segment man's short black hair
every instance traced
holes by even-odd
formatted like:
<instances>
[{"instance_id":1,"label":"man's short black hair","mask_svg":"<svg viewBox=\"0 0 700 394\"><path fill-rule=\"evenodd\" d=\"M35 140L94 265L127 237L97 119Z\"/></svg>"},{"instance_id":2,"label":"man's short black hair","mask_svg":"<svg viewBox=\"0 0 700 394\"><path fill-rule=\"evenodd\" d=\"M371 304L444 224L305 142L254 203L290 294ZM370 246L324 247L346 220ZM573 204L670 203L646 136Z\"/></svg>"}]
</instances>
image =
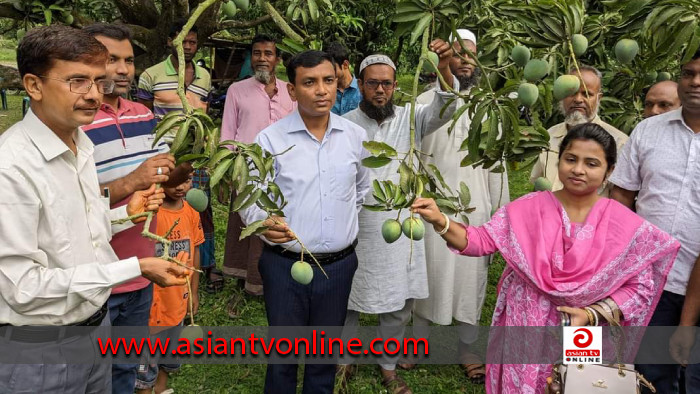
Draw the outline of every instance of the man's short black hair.
<instances>
[{"instance_id":1,"label":"man's short black hair","mask_svg":"<svg viewBox=\"0 0 700 394\"><path fill-rule=\"evenodd\" d=\"M170 32L168 37L172 39L174 39L182 30L187 22L187 19L179 19L174 22L172 28L171 26ZM198 30L196 25L195 25L190 29L190 33L194 33L197 34Z\"/></svg>"},{"instance_id":2,"label":"man's short black hair","mask_svg":"<svg viewBox=\"0 0 700 394\"><path fill-rule=\"evenodd\" d=\"M251 47L257 43L272 43L275 45L276 49L276 53L277 57L281 57L281 52L279 48L277 48L276 43L277 45L277 40L273 37L269 35L263 34L258 34L253 37L251 44Z\"/></svg>"},{"instance_id":3,"label":"man's short black hair","mask_svg":"<svg viewBox=\"0 0 700 394\"><path fill-rule=\"evenodd\" d=\"M17 59L18 69L21 77L28 73L36 75L46 75L56 60L75 62L82 62L87 64L104 65L110 56L105 46L89 34L82 30L59 24L38 27L31 29L20 42L17 49Z\"/></svg>"},{"instance_id":4,"label":"man's short black hair","mask_svg":"<svg viewBox=\"0 0 700 394\"><path fill-rule=\"evenodd\" d=\"M98 36L102 36L113 39L118 41L129 40L131 43L132 37L132 32L130 28L122 24L114 24L98 23L94 23L83 28L83 30L89 34L94 37Z\"/></svg>"},{"instance_id":5,"label":"man's short black hair","mask_svg":"<svg viewBox=\"0 0 700 394\"><path fill-rule=\"evenodd\" d=\"M315 50L309 50L297 54L291 59L286 67L287 76L290 83L295 84L296 82L296 69L300 67L309 68L313 68L326 61L330 62L335 70L335 63L333 58L328 54L324 52Z\"/></svg>"},{"instance_id":6,"label":"man's short black hair","mask_svg":"<svg viewBox=\"0 0 700 394\"><path fill-rule=\"evenodd\" d=\"M324 49L325 52L331 56L334 60L336 64L341 65L346 61L350 62L349 61L349 52L345 46L338 42L334 42L327 45Z\"/></svg>"}]
</instances>

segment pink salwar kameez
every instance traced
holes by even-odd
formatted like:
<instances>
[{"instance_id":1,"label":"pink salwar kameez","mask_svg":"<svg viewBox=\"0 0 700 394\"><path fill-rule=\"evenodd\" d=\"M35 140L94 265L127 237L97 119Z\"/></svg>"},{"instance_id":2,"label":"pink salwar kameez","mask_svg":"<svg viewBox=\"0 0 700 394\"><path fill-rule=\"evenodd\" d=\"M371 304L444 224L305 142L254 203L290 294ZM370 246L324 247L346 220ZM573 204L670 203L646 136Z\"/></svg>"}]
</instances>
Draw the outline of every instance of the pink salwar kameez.
<instances>
[{"instance_id":1,"label":"pink salwar kameez","mask_svg":"<svg viewBox=\"0 0 700 394\"><path fill-rule=\"evenodd\" d=\"M527 195L499 209L489 222L480 227L467 227L468 246L459 253L472 256L483 256L499 251L503 256L507 264L499 283L497 303L493 317L492 326L560 326L560 316L556 306L584 307L609 296L617 303L624 316L621 325L642 326L647 324L663 289L666 277L680 246L677 241L614 200L602 198L596 202L583 223L571 223L562 205L551 192L535 192ZM545 393L546 378L551 374L551 364L488 364L487 369L486 388L488 393Z\"/></svg>"}]
</instances>

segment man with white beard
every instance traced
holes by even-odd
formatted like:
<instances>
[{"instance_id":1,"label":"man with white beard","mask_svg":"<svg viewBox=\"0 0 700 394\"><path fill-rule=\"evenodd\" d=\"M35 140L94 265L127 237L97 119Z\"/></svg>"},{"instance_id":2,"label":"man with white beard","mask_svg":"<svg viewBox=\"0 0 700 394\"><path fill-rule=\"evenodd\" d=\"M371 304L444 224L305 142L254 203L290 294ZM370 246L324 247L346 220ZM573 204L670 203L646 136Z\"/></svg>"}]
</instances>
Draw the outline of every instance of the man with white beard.
<instances>
[{"instance_id":1,"label":"man with white beard","mask_svg":"<svg viewBox=\"0 0 700 394\"><path fill-rule=\"evenodd\" d=\"M281 58L274 38L264 35L257 35L252 39L251 64L255 76L232 84L227 91L221 130L221 141L233 140L245 143L253 143L259 132L291 113L297 107L288 94L287 83L276 78L274 73ZM238 213L231 211L229 217L225 249L223 273L238 278L248 294L258 296L263 294L262 280L258 271L258 261L262 252L262 241L257 237L248 237L239 241L241 229L245 227ZM237 317L242 298L235 291L227 307L227 312L231 318Z\"/></svg>"},{"instance_id":2,"label":"man with white beard","mask_svg":"<svg viewBox=\"0 0 700 394\"><path fill-rule=\"evenodd\" d=\"M569 129L577 125L590 122L595 123L603 127L616 141L618 153L629 138L626 134L601 120L598 114L602 92L602 75L596 68L584 65L579 67L581 74L580 78L582 83L578 92L561 100L559 104L559 109L565 116L565 121L552 127L548 131L550 135L550 147L548 151L541 153L532 170L530 181L534 183L537 178L544 177L552 183L552 191L563 189L563 185L558 178L557 164L560 144ZM609 196L611 187L606 186L598 192L605 197ZM575 68L568 73L572 75L579 75Z\"/></svg>"},{"instance_id":3,"label":"man with white beard","mask_svg":"<svg viewBox=\"0 0 700 394\"><path fill-rule=\"evenodd\" d=\"M477 257L461 256L444 247L445 242L440 235L432 231L427 231L424 238L429 290L429 297L415 301L413 321L415 336L423 338L428 338L430 322L440 325L451 325L454 320L459 327L459 351L461 367L468 379L473 383L479 384L483 383L485 372L483 361L470 350L469 345L477 340L479 321L484 300L490 256ZM436 165L441 172L446 183L454 190L459 190L460 182L465 182L471 193L471 204L476 210L468 214L471 225L480 226L489 220L492 210L509 202L508 178L506 174L493 173L484 168L460 167L460 163L466 152L459 152L462 141L466 139L471 123L470 116L465 112L459 119L452 132L447 134L452 121L445 124L436 132L423 137L421 150L432 156L425 159L427 163ZM479 80L480 71L466 49L475 55L477 51L475 34L467 29L457 29L460 41L452 40L452 49L461 56L453 56L450 62L450 69L459 82L461 91L466 94ZM431 102L436 94L434 89L419 95L417 102L422 104ZM466 103L462 98L457 98L457 109ZM413 364L399 364L400 367L412 368Z\"/></svg>"}]
</instances>

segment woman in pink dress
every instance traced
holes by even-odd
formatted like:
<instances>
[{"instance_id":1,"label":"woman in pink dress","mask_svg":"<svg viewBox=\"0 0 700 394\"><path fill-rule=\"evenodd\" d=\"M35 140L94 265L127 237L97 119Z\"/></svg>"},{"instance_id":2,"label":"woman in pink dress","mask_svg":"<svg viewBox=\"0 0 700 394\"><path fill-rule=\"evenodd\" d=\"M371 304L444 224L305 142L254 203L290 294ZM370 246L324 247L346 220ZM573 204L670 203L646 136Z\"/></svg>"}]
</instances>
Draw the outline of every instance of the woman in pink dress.
<instances>
[{"instance_id":1,"label":"woman in pink dress","mask_svg":"<svg viewBox=\"0 0 700 394\"><path fill-rule=\"evenodd\" d=\"M432 199L418 198L412 206L413 212L420 214L446 240L449 247L459 254L481 256L500 251L507 264L498 286L498 297L492 321L492 326L555 326L565 323L575 326L593 325L597 319L590 305L597 304L609 311L619 310L622 326L646 326L664 287L666 276L681 245L676 240L617 202L598 195L598 190L613 170L617 154L614 139L598 125L588 123L571 129L561 143L558 170L564 189L554 192L535 192L524 196L498 210L489 222L479 227L465 226L448 220ZM488 364L486 386L488 393L545 393L546 379L551 374L551 364Z\"/></svg>"}]
</instances>

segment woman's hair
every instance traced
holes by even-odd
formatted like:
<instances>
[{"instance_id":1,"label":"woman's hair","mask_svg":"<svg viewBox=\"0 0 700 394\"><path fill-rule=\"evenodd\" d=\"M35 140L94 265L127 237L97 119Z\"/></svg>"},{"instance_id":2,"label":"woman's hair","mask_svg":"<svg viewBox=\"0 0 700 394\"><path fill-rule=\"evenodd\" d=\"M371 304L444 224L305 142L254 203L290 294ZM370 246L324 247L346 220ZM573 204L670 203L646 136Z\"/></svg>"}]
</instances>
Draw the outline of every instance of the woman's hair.
<instances>
[{"instance_id":1,"label":"woman's hair","mask_svg":"<svg viewBox=\"0 0 700 394\"><path fill-rule=\"evenodd\" d=\"M593 123L585 123L571 128L563 139L560 146L558 158L559 157L560 160L564 152L574 140L591 140L597 142L603 149L607 163L607 169L611 168L615 165L617 156L617 147L614 139L604 128L597 124Z\"/></svg>"}]
</instances>

